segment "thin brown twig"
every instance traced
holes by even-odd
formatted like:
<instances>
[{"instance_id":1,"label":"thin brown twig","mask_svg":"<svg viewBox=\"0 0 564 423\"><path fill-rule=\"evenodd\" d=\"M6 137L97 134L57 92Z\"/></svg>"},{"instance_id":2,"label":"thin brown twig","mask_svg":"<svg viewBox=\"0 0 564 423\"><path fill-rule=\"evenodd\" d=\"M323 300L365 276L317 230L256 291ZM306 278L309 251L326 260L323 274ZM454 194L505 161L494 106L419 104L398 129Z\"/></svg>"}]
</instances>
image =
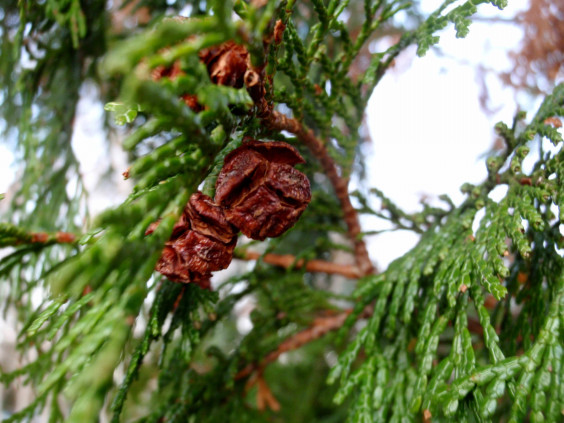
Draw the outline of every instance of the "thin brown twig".
<instances>
[{"instance_id":1,"label":"thin brown twig","mask_svg":"<svg viewBox=\"0 0 564 423\"><path fill-rule=\"evenodd\" d=\"M260 259L266 263L281 267L288 268L293 266L297 268L305 268L305 271L341 275L351 279L357 279L361 277L361 271L355 266L338 264L321 260L312 260L306 261L303 259L296 260L296 257L292 255L281 255L269 253L264 255L257 252L247 251L234 258L245 260L256 260Z\"/></svg>"},{"instance_id":2,"label":"thin brown twig","mask_svg":"<svg viewBox=\"0 0 564 423\"><path fill-rule=\"evenodd\" d=\"M312 325L290 337L281 343L277 349L268 354L258 363L251 363L238 372L235 377L235 381L248 376L258 369L260 371L269 364L277 360L279 356L286 352L294 350L312 341L320 338L329 332L337 329L341 327L345 321L347 317L352 311L352 309L348 309L340 313L331 316L319 317L313 320Z\"/></svg>"},{"instance_id":3,"label":"thin brown twig","mask_svg":"<svg viewBox=\"0 0 564 423\"><path fill-rule=\"evenodd\" d=\"M245 391L248 392L250 388L256 385L257 387L257 392L256 396L257 408L260 411L264 411L267 407L271 410L276 412L280 410L280 403L276 399L272 393L265 380L262 372L255 372L248 380L245 387Z\"/></svg>"},{"instance_id":4,"label":"thin brown twig","mask_svg":"<svg viewBox=\"0 0 564 423\"><path fill-rule=\"evenodd\" d=\"M349 237L354 244L355 258L357 265L362 275L374 273L375 269L369 257L365 242L360 237L361 233L361 229L357 212L352 205L348 191L348 181L340 176L338 167L335 162L330 156L323 142L315 136L311 129L306 129L299 121L288 117L276 111L274 111L264 118L264 123L270 128L274 130L281 131L285 130L293 134L310 149L313 154L320 162L333 187L342 207Z\"/></svg>"}]
</instances>

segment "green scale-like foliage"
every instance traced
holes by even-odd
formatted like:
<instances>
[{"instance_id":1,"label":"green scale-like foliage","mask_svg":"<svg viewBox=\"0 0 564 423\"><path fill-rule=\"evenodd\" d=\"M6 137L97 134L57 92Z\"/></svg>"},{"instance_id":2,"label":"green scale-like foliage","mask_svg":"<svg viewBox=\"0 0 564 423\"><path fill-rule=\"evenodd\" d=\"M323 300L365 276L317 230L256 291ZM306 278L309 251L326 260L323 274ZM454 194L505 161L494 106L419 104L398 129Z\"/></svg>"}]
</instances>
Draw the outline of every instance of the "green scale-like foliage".
<instances>
[{"instance_id":1,"label":"green scale-like foliage","mask_svg":"<svg viewBox=\"0 0 564 423\"><path fill-rule=\"evenodd\" d=\"M267 253L292 254L298 259L331 259L338 250L353 251L348 243L337 241L333 234L347 235L343 212L320 162L293 133L272 131L263 121L247 90L214 85L198 56L199 50L232 40L248 48L254 66L265 68L265 101L275 110L295 119L322 141L345 179L358 170L359 131L369 97L396 55L414 43L420 56L439 40L437 32L452 23L458 37L464 37L480 3L504 7L505 1L447 0L415 29L399 27L394 18L399 13L420 17L410 3L401 0L221 1L125 1L124 6L150 15L150 23L125 32L113 28L108 7L104 1L48 0L43 2L9 1L2 5L1 90L6 139L15 145L24 168L6 223L0 223L0 247L8 247L0 262L0 299L5 311L16 310L20 324L19 350L31 359L14 372L0 374L3 385L22 383L36 387L34 401L5 421L27 421L45 409L50 421L95 422L105 413L113 421L155 422L292 421L323 422L417 421L432 414L433 421L497 421L503 416L510 421L557 421L564 406L563 377L564 272L560 227L564 214L562 136L546 119L564 115L564 85L557 88L523 130L524 114L519 114L511 127L500 123L496 128L507 148L487 160L489 176L481 185L462 187L468 198L457 208L446 196L447 209L425 206L422 212L408 215L376 187L353 193L360 212L390 221L393 227L422 234L418 245L379 274L360 278L353 293L331 290L332 277L314 275L297 266L282 270L259 260L243 274L230 278L213 292L164 280L152 270L190 194L199 188L213 197L215 179L227 154L242 143L243 137L283 140L296 146L308 161L299 167L312 181L313 200L299 222L285 236L257 245ZM94 83L117 123L128 126L123 145L132 161L127 174L136 184L126 201L89 221L78 162L71 147L72 127L81 86ZM314 341L262 370L256 367L290 337L341 311L342 304L354 305L338 334ZM236 329L235 308L246 301L254 302L249 333ZM369 55L366 46L390 29L401 34L398 43ZM263 376L281 407L280 411L260 410L253 395L264 395ZM178 60L183 74L174 80L150 78L156 66L170 66ZM534 168L525 174L520 164L537 142L540 150ZM195 94L203 110L195 113L179 97L187 93ZM271 41L277 20L286 25L280 45ZM501 201L493 201L489 194L500 184L508 189ZM150 237L144 236L148 226L159 218L161 223ZM61 243L57 231L67 231L78 235ZM541 139L549 139L557 149L543 152ZM191 20L165 19L190 10ZM249 243L235 253L240 257L257 243ZM376 198L383 204L380 212L370 206ZM39 307L31 298L43 298Z\"/></svg>"},{"instance_id":2,"label":"green scale-like foliage","mask_svg":"<svg viewBox=\"0 0 564 423\"><path fill-rule=\"evenodd\" d=\"M522 174L520 163L529 152L527 145L536 133L548 136L555 145L562 144L561 134L544 128L545 118L561 114L564 101L564 86L560 85L543 104L531 123L518 133L504 125L497 125L507 141L507 151L488 159L490 177L480 186L464 186L469 198L439 223L431 226L414 249L390 265L387 272L367 279L356 292L364 304L374 304L374 311L366 327L362 329L332 370L329 382L342 381L336 399L341 400L352 393L354 384L358 386L358 405L368 422L375 413L387 422L427 410L436 418L444 417L461 421L472 419L487 420L494 417L497 409L504 409L507 400L509 421L520 421L529 413L533 421L558 421L563 399L559 384L551 385L550 369L561 368L562 332L562 302L564 298L564 263L561 255L562 239L559 229L560 221L554 214L555 209L562 210L560 203L562 150L552 153L539 152L541 157L530 174ZM381 370L366 361L352 373L352 366L361 348L368 357L376 357ZM489 198L490 191L500 184L507 186L507 192L500 201L495 202ZM484 297L489 294L498 300L492 314L486 307ZM470 333L469 318L480 324L479 337ZM414 342L414 348L406 354L405 349L396 347L398 342ZM382 395L395 389L402 389L403 398ZM386 377L386 370L393 372L402 385ZM375 398L367 403L365 390L370 390ZM477 211L483 208L486 212L480 220ZM397 365L407 359L408 363L403 368ZM485 348L476 348L480 341Z\"/></svg>"}]
</instances>

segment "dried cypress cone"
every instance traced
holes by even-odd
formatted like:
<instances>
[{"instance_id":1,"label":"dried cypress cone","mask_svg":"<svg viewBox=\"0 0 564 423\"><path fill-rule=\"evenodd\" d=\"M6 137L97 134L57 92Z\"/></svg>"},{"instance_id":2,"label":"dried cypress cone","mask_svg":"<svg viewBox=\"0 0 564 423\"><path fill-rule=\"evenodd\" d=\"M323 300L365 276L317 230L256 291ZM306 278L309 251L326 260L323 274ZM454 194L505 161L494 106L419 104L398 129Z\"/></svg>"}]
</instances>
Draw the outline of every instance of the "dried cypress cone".
<instances>
[{"instance_id":1,"label":"dried cypress cone","mask_svg":"<svg viewBox=\"0 0 564 423\"><path fill-rule=\"evenodd\" d=\"M224 208L226 219L250 238L263 241L266 237L277 237L294 225L311 200L310 182L305 175L293 167L296 164L306 162L295 148L284 142L265 142L249 139L241 146L226 156L223 167L217 179L215 199L216 203Z\"/></svg>"},{"instance_id":2,"label":"dried cypress cone","mask_svg":"<svg viewBox=\"0 0 564 423\"><path fill-rule=\"evenodd\" d=\"M190 198L179 221L175 224L170 239L166 243L162 254L156 266L156 270L174 282L191 283L196 283L203 288L210 288L211 272L226 268L231 262L236 241L237 230L226 220L222 209L213 203L212 199L200 192L196 192ZM152 233L158 223L152 225L147 229L146 234Z\"/></svg>"},{"instance_id":3,"label":"dried cypress cone","mask_svg":"<svg viewBox=\"0 0 564 423\"><path fill-rule=\"evenodd\" d=\"M211 81L215 84L228 86L236 88L241 88L247 84L251 93L253 98L257 96L255 93L259 90L257 81L260 81L260 76L251 68L249 54L245 47L235 44L232 40L219 45L204 49L199 52L199 58L206 65ZM176 60L170 68L160 65L153 69L151 73L151 78L155 81L165 78L172 80L185 73L180 69L180 61ZM197 95L187 93L181 96L187 106L197 112L202 110L202 106L198 102Z\"/></svg>"},{"instance_id":4,"label":"dried cypress cone","mask_svg":"<svg viewBox=\"0 0 564 423\"><path fill-rule=\"evenodd\" d=\"M249 65L249 54L246 48L231 41L228 41L219 45L204 49L199 52L199 59L206 65L211 81L215 84L228 86L241 89L244 85L244 78Z\"/></svg>"}]
</instances>

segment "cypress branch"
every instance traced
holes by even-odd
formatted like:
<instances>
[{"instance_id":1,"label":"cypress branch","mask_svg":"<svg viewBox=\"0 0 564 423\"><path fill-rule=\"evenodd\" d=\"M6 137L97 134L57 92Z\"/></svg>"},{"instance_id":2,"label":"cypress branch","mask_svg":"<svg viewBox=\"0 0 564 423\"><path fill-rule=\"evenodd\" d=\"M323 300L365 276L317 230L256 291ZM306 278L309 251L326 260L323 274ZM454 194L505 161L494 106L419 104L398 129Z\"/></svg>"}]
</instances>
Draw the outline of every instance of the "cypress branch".
<instances>
[{"instance_id":1,"label":"cypress branch","mask_svg":"<svg viewBox=\"0 0 564 423\"><path fill-rule=\"evenodd\" d=\"M466 36L478 7L489 3L501 9L507 2L446 0L415 28L400 28L395 19L402 10L420 18L416 6L397 0L227 1L125 1L121 12L108 9L105 1L50 0L42 3L10 2L1 6L0 88L7 139L16 141L22 172L9 211L0 224L0 286L0 299L6 315L17 319L22 366L0 375L2 385L29 384L37 393L27 406L14 412L6 421L25 422L45 413L51 422L74 421L204 422L243 421L351 421L558 421L562 408L562 344L564 267L560 229L564 214L564 194L561 119L564 114L564 85L558 85L529 121L523 112L494 128L505 144L486 159L487 178L481 183L460 188L467 198L458 206L444 195L442 208L423 203L421 212L406 212L376 186L349 192L348 182L361 159L359 133L368 99L396 57L413 43L421 56L440 40L438 32L451 25L457 38ZM213 199L224 160L249 138L291 143L306 160L296 166L310 181L313 200L292 229L277 238L250 242L235 253L238 259L213 291L164 280L153 271L192 193L200 188ZM71 144L80 88L92 84L126 137L122 142L131 163L123 175L135 184L125 201L90 220L78 162ZM381 232L360 227L361 213L387 222L392 230L408 230L421 235L417 245L376 275L364 237ZM401 35L390 47L368 54L368 45L388 32ZM507 189L502 199L494 202L489 194L499 185ZM339 254L350 254L352 265L339 265L332 260ZM234 72L231 55L237 49L242 70ZM532 168L522 165L525 159L534 161Z\"/></svg>"}]
</instances>

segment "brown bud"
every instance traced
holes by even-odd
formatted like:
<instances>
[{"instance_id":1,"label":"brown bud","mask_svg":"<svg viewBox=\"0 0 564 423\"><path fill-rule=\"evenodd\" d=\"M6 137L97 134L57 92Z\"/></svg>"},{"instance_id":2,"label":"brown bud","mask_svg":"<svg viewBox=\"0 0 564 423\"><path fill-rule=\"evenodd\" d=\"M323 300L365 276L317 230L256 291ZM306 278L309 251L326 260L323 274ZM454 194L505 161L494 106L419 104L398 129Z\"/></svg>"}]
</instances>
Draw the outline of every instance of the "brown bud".
<instances>
[{"instance_id":1,"label":"brown bud","mask_svg":"<svg viewBox=\"0 0 564 423\"><path fill-rule=\"evenodd\" d=\"M294 168L295 164L304 163L304 160L295 148L284 142L262 142L248 139L243 145L226 156L223 167L217 179L215 201L225 209L225 216L230 223L241 230L245 235L253 239L263 240L267 237L277 237L294 225L311 200L310 184L306 176Z\"/></svg>"},{"instance_id":2,"label":"brown bud","mask_svg":"<svg viewBox=\"0 0 564 423\"><path fill-rule=\"evenodd\" d=\"M181 97L186 105L191 109L197 112L202 110L202 106L198 103L198 99L196 95L190 94L185 94L181 96Z\"/></svg>"},{"instance_id":3,"label":"brown bud","mask_svg":"<svg viewBox=\"0 0 564 423\"><path fill-rule=\"evenodd\" d=\"M236 229L228 223L221 208L215 205L210 197L198 192L192 195L181 217L174 227L170 239L166 243L161 257L156 266L157 270L172 281L186 283L193 282L205 288L209 288L211 272L226 268L230 264L236 242ZM152 233L158 224L151 224L146 233Z\"/></svg>"},{"instance_id":4,"label":"brown bud","mask_svg":"<svg viewBox=\"0 0 564 423\"><path fill-rule=\"evenodd\" d=\"M48 241L49 237L47 233L43 232L38 232L36 233L32 233L31 240L32 243L45 243Z\"/></svg>"},{"instance_id":5,"label":"brown bud","mask_svg":"<svg viewBox=\"0 0 564 423\"><path fill-rule=\"evenodd\" d=\"M76 238L74 234L65 232L57 232L56 237L57 242L60 243L70 243L74 242Z\"/></svg>"},{"instance_id":6,"label":"brown bud","mask_svg":"<svg viewBox=\"0 0 564 423\"><path fill-rule=\"evenodd\" d=\"M281 19L277 20L274 29L274 41L275 45L279 45L282 43L283 39L283 34L285 30L286 26Z\"/></svg>"},{"instance_id":7,"label":"brown bud","mask_svg":"<svg viewBox=\"0 0 564 423\"><path fill-rule=\"evenodd\" d=\"M546 125L551 125L555 127L556 128L561 128L562 126L562 121L556 117L550 117L548 118L547 118L542 122Z\"/></svg>"}]
</instances>

